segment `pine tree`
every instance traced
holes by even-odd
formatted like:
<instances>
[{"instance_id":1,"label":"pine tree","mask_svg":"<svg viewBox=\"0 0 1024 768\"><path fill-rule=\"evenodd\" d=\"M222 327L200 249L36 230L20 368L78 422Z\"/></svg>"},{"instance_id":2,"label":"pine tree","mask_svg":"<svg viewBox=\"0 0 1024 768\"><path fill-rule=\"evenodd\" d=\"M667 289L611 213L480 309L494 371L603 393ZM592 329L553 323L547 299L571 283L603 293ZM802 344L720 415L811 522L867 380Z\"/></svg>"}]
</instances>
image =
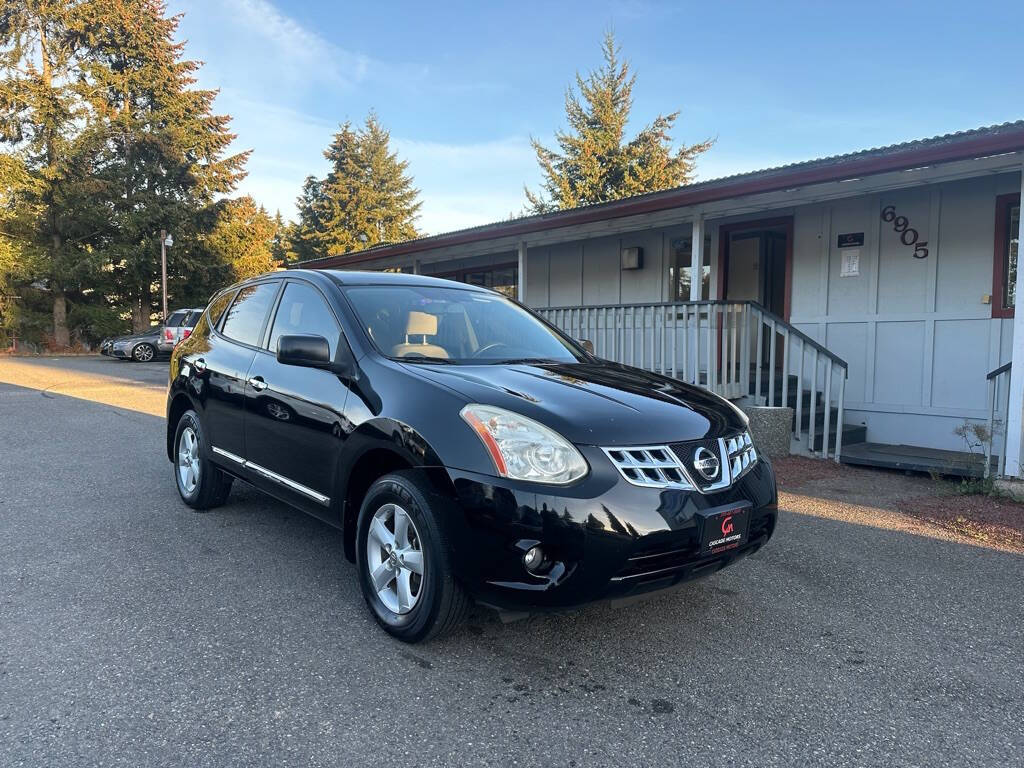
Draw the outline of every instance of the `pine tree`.
<instances>
[{"instance_id":1,"label":"pine tree","mask_svg":"<svg viewBox=\"0 0 1024 768\"><path fill-rule=\"evenodd\" d=\"M291 224L285 221L279 209L273 218L274 234L271 243L271 255L275 262L280 265L290 261L294 260L294 254L291 249Z\"/></svg>"},{"instance_id":2,"label":"pine tree","mask_svg":"<svg viewBox=\"0 0 1024 768\"><path fill-rule=\"evenodd\" d=\"M16 207L6 233L16 243L22 256L32 260L35 272L33 284L45 293L51 309L51 339L58 348L71 344L68 322L69 297L78 297L100 270L94 246L106 223L100 202L103 183L95 177L103 139L97 128L97 116L91 111L87 98L91 84L80 75L83 58L89 54L85 27L86 3L63 0L6 0L0 8L0 143L10 147L8 170L18 165L25 175L19 193L6 203Z\"/></svg>"},{"instance_id":3,"label":"pine tree","mask_svg":"<svg viewBox=\"0 0 1024 768\"><path fill-rule=\"evenodd\" d=\"M390 150L390 135L380 124L375 115L370 113L362 128L355 129L349 122L344 123L324 154L332 168L323 180L308 177L298 200L299 220L293 245L300 258L340 254L384 243L410 239L419 236L414 223L421 204L417 199L419 194L407 172L408 164Z\"/></svg>"},{"instance_id":4,"label":"pine tree","mask_svg":"<svg viewBox=\"0 0 1024 768\"><path fill-rule=\"evenodd\" d=\"M275 222L251 196L244 196L237 199L222 201L216 225L205 239L207 249L225 269L224 284L273 271L281 262L274 257L273 250L278 228Z\"/></svg>"},{"instance_id":5,"label":"pine tree","mask_svg":"<svg viewBox=\"0 0 1024 768\"><path fill-rule=\"evenodd\" d=\"M231 192L243 175L248 152L226 155L234 136L228 129L230 117L212 113L215 91L194 88L198 62L182 59L184 44L174 40L181 16L167 16L164 0L91 0L84 27L90 52L86 77L95 86L89 91L93 109L104 117L106 132L106 160L101 176L107 184L111 226L102 250L116 275L123 295L119 299L130 307L135 328L149 326L151 315L159 309L160 230L172 232L176 244L168 252L168 292L176 303L196 303L216 287L218 267L202 244L203 234L216 224L219 211L213 205L216 196Z\"/></svg>"},{"instance_id":6,"label":"pine tree","mask_svg":"<svg viewBox=\"0 0 1024 768\"><path fill-rule=\"evenodd\" d=\"M540 213L607 201L682 185L692 181L698 156L710 148L713 140L681 147L673 153L670 133L679 114L660 115L629 141L625 142L625 130L633 102L632 93L636 80L627 61L619 61L620 50L609 30L602 45L604 64L585 78L576 73L577 94L571 88L566 91L565 105L570 131L556 132L559 151L546 148L536 138L531 141L544 177L542 194L525 190L531 212Z\"/></svg>"},{"instance_id":7,"label":"pine tree","mask_svg":"<svg viewBox=\"0 0 1024 768\"><path fill-rule=\"evenodd\" d=\"M297 260L303 261L326 255L321 249L325 226L321 219L320 211L323 199L322 181L313 176L308 176L304 182L301 194L297 199L298 221L293 225L291 241Z\"/></svg>"}]
</instances>

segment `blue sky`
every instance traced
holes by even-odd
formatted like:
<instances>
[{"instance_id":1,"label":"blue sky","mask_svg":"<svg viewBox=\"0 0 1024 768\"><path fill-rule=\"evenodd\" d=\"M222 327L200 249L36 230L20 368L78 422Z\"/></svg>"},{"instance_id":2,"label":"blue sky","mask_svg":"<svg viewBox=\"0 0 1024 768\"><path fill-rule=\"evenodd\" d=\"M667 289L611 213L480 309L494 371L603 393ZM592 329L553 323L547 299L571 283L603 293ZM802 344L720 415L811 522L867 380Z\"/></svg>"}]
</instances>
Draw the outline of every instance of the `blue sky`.
<instances>
[{"instance_id":1,"label":"blue sky","mask_svg":"<svg viewBox=\"0 0 1024 768\"><path fill-rule=\"evenodd\" d=\"M419 228L431 234L504 218L524 207L523 184L536 188L540 176L528 141L531 135L549 143L555 130L564 126L563 92L576 73L599 65L602 31L611 26L638 76L632 121L638 127L660 112L682 111L673 138L688 143L715 136L718 143L699 162L699 177L704 179L1024 117L1020 83L1024 72L1024 3L862 2L655 2L651 0L591 0L584 2L349 2L262 0L170 0L169 11L185 13L180 30L189 57L205 61L199 84L220 89L216 109L232 115L237 148L254 150L240 191L290 218L304 177L327 170L322 153L342 120L360 122L371 108L391 131L394 148L408 161L423 200Z\"/></svg>"}]
</instances>

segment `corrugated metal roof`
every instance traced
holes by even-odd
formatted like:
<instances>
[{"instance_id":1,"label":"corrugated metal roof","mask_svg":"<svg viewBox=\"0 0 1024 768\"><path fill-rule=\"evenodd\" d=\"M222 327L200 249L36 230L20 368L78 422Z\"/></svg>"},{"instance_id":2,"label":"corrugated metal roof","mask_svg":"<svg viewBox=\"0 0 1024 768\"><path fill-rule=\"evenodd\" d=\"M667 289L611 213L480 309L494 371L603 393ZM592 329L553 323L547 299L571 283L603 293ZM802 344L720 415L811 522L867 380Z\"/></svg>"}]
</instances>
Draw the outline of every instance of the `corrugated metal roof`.
<instances>
[{"instance_id":1,"label":"corrugated metal roof","mask_svg":"<svg viewBox=\"0 0 1024 768\"><path fill-rule=\"evenodd\" d=\"M582 212L598 214L607 209L610 218L627 214L618 210L656 202L664 198L671 199L685 192L688 196L761 182L786 179L813 171L835 171L834 178L814 182L843 179L843 171L867 160L884 163L888 157L894 162L893 168L868 171L873 174L898 169L900 159L920 152L971 147L982 142L987 146L994 139L1007 138L1002 151L1024 150L1024 119L843 154L830 156L726 176L607 202L589 204L555 212L525 216L421 237L339 255L322 257L299 262L292 266L316 267L325 263L336 265L382 258L399 249L404 253L441 247L446 245L506 236L506 229L520 233L557 227L562 219L570 220Z\"/></svg>"}]
</instances>

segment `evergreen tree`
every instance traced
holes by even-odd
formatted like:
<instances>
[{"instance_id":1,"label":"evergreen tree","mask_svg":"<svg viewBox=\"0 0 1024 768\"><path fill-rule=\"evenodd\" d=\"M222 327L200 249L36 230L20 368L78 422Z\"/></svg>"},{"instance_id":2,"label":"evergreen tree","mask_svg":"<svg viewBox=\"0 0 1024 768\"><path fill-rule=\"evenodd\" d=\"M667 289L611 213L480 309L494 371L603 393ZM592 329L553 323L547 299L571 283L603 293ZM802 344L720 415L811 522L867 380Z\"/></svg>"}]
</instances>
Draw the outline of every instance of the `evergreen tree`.
<instances>
[{"instance_id":1,"label":"evergreen tree","mask_svg":"<svg viewBox=\"0 0 1024 768\"><path fill-rule=\"evenodd\" d=\"M340 254L384 243L410 239L419 236L414 224L421 204L417 199L419 194L407 172L408 164L390 150L390 135L380 124L375 115L370 113L362 128L355 129L348 121L343 125L324 154L332 166L324 180L308 177L298 201L299 218L294 247L300 258Z\"/></svg>"},{"instance_id":2,"label":"evergreen tree","mask_svg":"<svg viewBox=\"0 0 1024 768\"><path fill-rule=\"evenodd\" d=\"M323 245L322 240L326 230L325 225L320 216L320 210L323 204L322 181L313 176L308 176L305 180L300 195L297 200L298 221L292 228L291 244L297 259L304 261L326 255L321 249Z\"/></svg>"},{"instance_id":3,"label":"evergreen tree","mask_svg":"<svg viewBox=\"0 0 1024 768\"><path fill-rule=\"evenodd\" d=\"M119 282L122 302L130 306L135 329L146 327L160 306L160 230L172 232L176 244L168 252L168 292L175 304L204 300L217 285L218 263L203 246L203 234L217 225L219 210L212 205L216 196L231 192L243 175L248 152L226 155L234 136L228 129L230 117L212 113L215 91L193 88L199 63L182 58L184 44L174 40L181 16L167 16L164 0L93 0L87 4L85 31L91 54L86 63L92 107L105 118L106 160L101 176L107 183L111 227L102 249Z\"/></svg>"},{"instance_id":4,"label":"evergreen tree","mask_svg":"<svg viewBox=\"0 0 1024 768\"><path fill-rule=\"evenodd\" d=\"M275 233L272 241L271 250L272 257L279 265L295 261L298 257L293 248L293 240L295 236L295 225L290 222L286 222L278 209L275 215L274 220Z\"/></svg>"},{"instance_id":5,"label":"evergreen tree","mask_svg":"<svg viewBox=\"0 0 1024 768\"><path fill-rule=\"evenodd\" d=\"M670 132L679 114L660 115L629 141L625 141L625 131L632 105L632 91L636 81L627 61L619 61L620 50L609 30L602 45L604 64L585 78L576 73L577 94L571 88L566 91L565 105L570 131L555 133L559 150L548 149L535 139L530 140L544 176L543 193L536 194L527 189L526 195L531 212L540 213L607 201L682 185L692 181L698 156L709 149L713 142L709 140L672 151Z\"/></svg>"},{"instance_id":6,"label":"evergreen tree","mask_svg":"<svg viewBox=\"0 0 1024 768\"><path fill-rule=\"evenodd\" d=\"M244 196L237 199L222 202L216 225L206 239L206 245L209 251L225 269L227 274L223 282L227 283L252 277L272 271L282 263L275 258L273 252L278 226L262 207L250 196Z\"/></svg>"},{"instance_id":7,"label":"evergreen tree","mask_svg":"<svg viewBox=\"0 0 1024 768\"><path fill-rule=\"evenodd\" d=\"M63 0L6 0L0 8L0 143L10 148L5 171L19 166L24 177L18 193L5 202L18 208L6 225L8 238L16 242L21 255L33 261L36 293L44 293L51 310L50 336L55 346L63 348L71 344L68 322L69 298L82 297L101 266L94 247L106 224L100 201L104 186L95 176L102 148L102 135L87 98L91 83L81 76L81 63L89 51L85 29L86 3Z\"/></svg>"}]
</instances>

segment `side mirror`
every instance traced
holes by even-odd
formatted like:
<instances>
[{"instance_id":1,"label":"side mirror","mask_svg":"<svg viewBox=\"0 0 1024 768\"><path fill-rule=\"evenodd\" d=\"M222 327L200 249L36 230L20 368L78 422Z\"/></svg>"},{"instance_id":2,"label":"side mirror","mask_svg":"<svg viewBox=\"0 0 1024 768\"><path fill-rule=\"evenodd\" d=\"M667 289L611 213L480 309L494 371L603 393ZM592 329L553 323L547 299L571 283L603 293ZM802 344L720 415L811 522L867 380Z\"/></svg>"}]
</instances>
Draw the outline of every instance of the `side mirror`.
<instances>
[{"instance_id":1,"label":"side mirror","mask_svg":"<svg viewBox=\"0 0 1024 768\"><path fill-rule=\"evenodd\" d=\"M594 345L592 341L588 339L583 339L579 341L579 342L583 349L587 352L592 355L594 354Z\"/></svg>"},{"instance_id":2,"label":"side mirror","mask_svg":"<svg viewBox=\"0 0 1024 768\"><path fill-rule=\"evenodd\" d=\"M277 361L283 364L306 367L323 368L328 368L332 363L328 341L323 336L303 335L284 335L278 338L277 351Z\"/></svg>"},{"instance_id":3,"label":"side mirror","mask_svg":"<svg viewBox=\"0 0 1024 768\"><path fill-rule=\"evenodd\" d=\"M354 376L355 366L351 351L343 338L340 342L337 360L331 360L329 343L324 337L316 335L283 335L278 339L276 355L278 362L287 365L325 369L350 378Z\"/></svg>"}]
</instances>

